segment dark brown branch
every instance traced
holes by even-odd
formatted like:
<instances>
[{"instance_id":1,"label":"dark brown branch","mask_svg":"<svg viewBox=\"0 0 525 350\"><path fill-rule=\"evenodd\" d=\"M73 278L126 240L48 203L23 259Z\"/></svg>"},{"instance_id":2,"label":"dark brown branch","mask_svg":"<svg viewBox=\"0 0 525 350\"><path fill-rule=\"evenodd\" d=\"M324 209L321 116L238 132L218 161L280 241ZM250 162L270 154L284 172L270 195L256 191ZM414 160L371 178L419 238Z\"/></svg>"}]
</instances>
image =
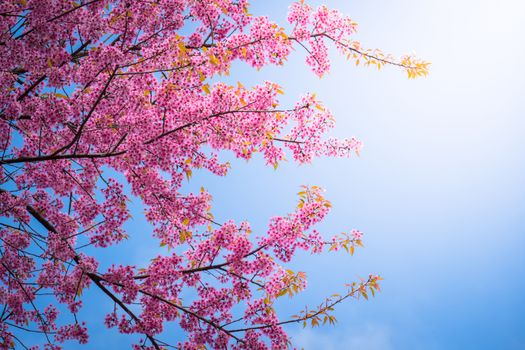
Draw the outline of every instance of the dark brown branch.
<instances>
[{"instance_id":1,"label":"dark brown branch","mask_svg":"<svg viewBox=\"0 0 525 350\"><path fill-rule=\"evenodd\" d=\"M181 273L184 274L189 274L193 273L206 271L216 269L220 269L231 264L233 262L229 261L231 262L225 262L220 264L212 265L191 269L182 270ZM248 253L241 258L245 258L255 254L259 251L268 246L266 245L262 245ZM133 278L138 279L144 279L149 278L149 275L140 275Z\"/></svg>"},{"instance_id":2,"label":"dark brown branch","mask_svg":"<svg viewBox=\"0 0 525 350\"><path fill-rule=\"evenodd\" d=\"M241 339L230 333L230 332L219 325L211 321L206 318L201 316L194 312L172 302L161 297L143 290L139 288L139 292L143 294L151 297L155 299L163 302L181 311L190 315L220 331L225 333L229 336L240 342L244 342Z\"/></svg>"},{"instance_id":3,"label":"dark brown branch","mask_svg":"<svg viewBox=\"0 0 525 350\"><path fill-rule=\"evenodd\" d=\"M21 101L22 100L33 90L42 82L48 77L45 75L43 75L40 77L23 92L17 99L17 101ZM91 43L91 41L87 41L74 51L71 55L71 60L74 61L82 56L81 55L81 54L84 49ZM22 74L27 72L26 70L22 69L18 69L16 74ZM65 63L66 65L66 61L60 65L61 68Z\"/></svg>"},{"instance_id":4,"label":"dark brown branch","mask_svg":"<svg viewBox=\"0 0 525 350\"><path fill-rule=\"evenodd\" d=\"M63 12L56 16L51 18L46 21L48 23L52 22L77 10L81 8L89 5L96 2L101 1L99 0L93 0L83 4L80 4L70 9ZM20 39L33 32L36 30L36 27L33 27L19 36L14 39L16 40Z\"/></svg>"},{"instance_id":5,"label":"dark brown branch","mask_svg":"<svg viewBox=\"0 0 525 350\"><path fill-rule=\"evenodd\" d=\"M27 300L32 306L37 315L37 316L42 324L42 327L46 327L47 323L46 321L38 310L31 297L23 285L15 274L11 271L7 265L2 262L1 264L18 284L26 296ZM50 344L50 340L47 332L45 330L44 333L48 342Z\"/></svg>"},{"instance_id":6,"label":"dark brown branch","mask_svg":"<svg viewBox=\"0 0 525 350\"><path fill-rule=\"evenodd\" d=\"M70 159L89 159L108 158L125 154L127 150L115 152L115 148L113 152L105 153L81 154L56 154L62 149L59 149L52 154L43 156L23 157L0 160L0 165L3 164L29 163L53 160ZM210 115L199 120L187 123L173 129L164 132L144 142L143 145L149 145L163 138L179 131L198 124L204 121L229 114L242 113L281 113L294 111L294 109L270 110L242 110L245 106L235 110L220 112ZM294 142L294 141L276 138L273 138L273 140L285 142ZM306 105L300 108L307 108ZM80 134L77 130L76 135ZM65 150L66 145L62 148Z\"/></svg>"},{"instance_id":7,"label":"dark brown branch","mask_svg":"<svg viewBox=\"0 0 525 350\"><path fill-rule=\"evenodd\" d=\"M39 78L24 91L17 99L17 101L21 101L22 100L33 90L42 82L48 77L45 75L44 75Z\"/></svg>"},{"instance_id":8,"label":"dark brown branch","mask_svg":"<svg viewBox=\"0 0 525 350\"><path fill-rule=\"evenodd\" d=\"M273 325L268 324L250 327L228 330L228 331L232 333L243 332L250 330L262 329L285 325L292 323L297 323L302 322L315 317L321 314L350 297L354 296L362 290L360 289L369 285L371 281L370 277L366 282L362 284L360 288L353 289L348 293L342 297L339 298L334 301L329 303L327 302L324 307L321 307L315 312L296 319L292 319L285 321L279 322Z\"/></svg>"},{"instance_id":9,"label":"dark brown branch","mask_svg":"<svg viewBox=\"0 0 525 350\"><path fill-rule=\"evenodd\" d=\"M142 323L138 317L118 298L101 283L101 278L93 273L87 273L88 277L108 296L117 304L142 328ZM160 350L160 348L156 341L150 334L146 333L146 329L142 329L142 331L146 336L150 342L151 342L155 349Z\"/></svg>"},{"instance_id":10,"label":"dark brown branch","mask_svg":"<svg viewBox=\"0 0 525 350\"><path fill-rule=\"evenodd\" d=\"M367 58L382 62L383 64L387 64L397 66L402 68L411 69L415 69L418 67L410 66L406 66L400 63L373 55L366 52L361 51L342 42L336 40L326 33L318 33L310 35L310 37L325 37L330 40L335 44L340 45L349 50L361 56L367 57ZM300 41L294 37L288 37L289 40L292 40L302 45Z\"/></svg>"},{"instance_id":11,"label":"dark brown branch","mask_svg":"<svg viewBox=\"0 0 525 350\"><path fill-rule=\"evenodd\" d=\"M66 145L60 148L51 154L53 156L58 154L65 150L69 149L72 146L80 139L83 130L88 121L94 112L96 108L101 101L105 95L107 90L117 71L118 67L117 65L110 75L107 81L99 95L86 116L79 127L77 132L71 141Z\"/></svg>"},{"instance_id":12,"label":"dark brown branch","mask_svg":"<svg viewBox=\"0 0 525 350\"><path fill-rule=\"evenodd\" d=\"M104 286L101 283L101 278L95 274L87 272L86 275L108 296L124 310L131 317L136 321L139 326L142 324L139 318L119 299ZM35 208L30 205L26 205L26 210L43 226L51 232L58 234L58 232L54 226L38 212ZM153 337L146 333L144 333L150 341L155 348L155 349L160 350L159 346ZM76 253L73 259L78 265L81 261L80 257ZM6 190L0 189L0 193L8 192Z\"/></svg>"},{"instance_id":13,"label":"dark brown branch","mask_svg":"<svg viewBox=\"0 0 525 350\"><path fill-rule=\"evenodd\" d=\"M121 155L127 152L125 151L121 151L113 153L106 153L84 154L73 154L51 155L31 157L22 157L4 160L0 160L0 164L30 163L36 162L53 160L72 159L90 159L107 158Z\"/></svg>"}]
</instances>

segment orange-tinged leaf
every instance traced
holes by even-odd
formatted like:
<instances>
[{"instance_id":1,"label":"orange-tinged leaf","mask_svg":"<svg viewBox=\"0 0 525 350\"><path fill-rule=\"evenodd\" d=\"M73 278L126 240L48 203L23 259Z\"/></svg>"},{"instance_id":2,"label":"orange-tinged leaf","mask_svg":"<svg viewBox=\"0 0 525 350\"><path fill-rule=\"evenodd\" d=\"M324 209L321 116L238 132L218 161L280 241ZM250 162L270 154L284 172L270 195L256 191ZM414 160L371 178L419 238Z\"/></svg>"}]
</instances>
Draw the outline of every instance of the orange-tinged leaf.
<instances>
[{"instance_id":1,"label":"orange-tinged leaf","mask_svg":"<svg viewBox=\"0 0 525 350\"><path fill-rule=\"evenodd\" d=\"M184 230L180 232L180 242L183 243L192 237L192 233L193 232Z\"/></svg>"},{"instance_id":2,"label":"orange-tinged leaf","mask_svg":"<svg viewBox=\"0 0 525 350\"><path fill-rule=\"evenodd\" d=\"M183 41L179 41L177 44L178 47L181 53L185 54L187 51L187 49Z\"/></svg>"},{"instance_id":3,"label":"orange-tinged leaf","mask_svg":"<svg viewBox=\"0 0 525 350\"><path fill-rule=\"evenodd\" d=\"M212 65L215 65L216 66L220 64L220 62L218 58L213 54L211 54L210 57L210 63L211 61Z\"/></svg>"},{"instance_id":4,"label":"orange-tinged leaf","mask_svg":"<svg viewBox=\"0 0 525 350\"><path fill-rule=\"evenodd\" d=\"M283 296L288 293L288 289L283 289L275 296L278 298Z\"/></svg>"}]
</instances>

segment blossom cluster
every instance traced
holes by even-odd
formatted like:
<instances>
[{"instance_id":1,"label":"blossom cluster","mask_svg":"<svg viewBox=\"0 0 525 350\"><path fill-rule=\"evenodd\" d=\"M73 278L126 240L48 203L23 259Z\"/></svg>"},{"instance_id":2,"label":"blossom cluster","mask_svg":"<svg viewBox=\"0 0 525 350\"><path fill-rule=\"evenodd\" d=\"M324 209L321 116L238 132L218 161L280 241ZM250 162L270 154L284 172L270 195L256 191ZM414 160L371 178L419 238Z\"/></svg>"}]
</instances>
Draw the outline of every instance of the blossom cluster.
<instances>
[{"instance_id":1,"label":"blossom cluster","mask_svg":"<svg viewBox=\"0 0 525 350\"><path fill-rule=\"evenodd\" d=\"M187 338L174 346L185 349L220 348L262 349L287 347L289 339L282 325L316 318L320 313L284 321L273 307L277 297L296 294L306 287L306 274L284 269L298 249L316 253L342 248L352 252L361 242L360 231L326 240L315 228L332 207L318 187L302 188L298 206L291 214L271 218L266 234L252 235L249 222L215 222L211 209L211 195L203 187L199 193L185 193L183 183L199 168L220 176L226 175L230 165L219 160L223 151L247 160L260 151L268 165L275 167L289 154L297 163L307 163L320 156L349 156L360 151L361 142L355 138L339 140L325 136L334 125L334 117L313 94L307 94L291 107L280 107L281 86L271 81L249 88L221 83L219 76L229 74L233 62L242 61L256 68L284 64L295 47L307 50L307 64L317 76L329 71L328 45L372 63L400 65L412 75L426 74L426 64L408 56L399 61L363 50L350 39L357 25L339 12L322 6L314 9L302 1L291 4L287 30L268 18L250 15L247 0L190 1L186 0L134 1L112 0L69 1L57 0L10 0L0 3L0 172L0 304L5 305L0 316L0 350L25 345L18 332L25 330L42 335L43 343L30 349L59 349L64 341L88 342L89 327L76 316L82 306L84 289L95 288L116 305L103 320L106 326L127 334L142 333L143 341L134 348L159 349L169 346L159 338L168 322L177 322L187 333ZM159 245L170 249L168 254L154 257L147 266L122 265L117 261L107 269L100 268L97 257L80 252L89 245L97 252L142 233L123 229L130 216L130 197L140 199Z\"/></svg>"}]
</instances>

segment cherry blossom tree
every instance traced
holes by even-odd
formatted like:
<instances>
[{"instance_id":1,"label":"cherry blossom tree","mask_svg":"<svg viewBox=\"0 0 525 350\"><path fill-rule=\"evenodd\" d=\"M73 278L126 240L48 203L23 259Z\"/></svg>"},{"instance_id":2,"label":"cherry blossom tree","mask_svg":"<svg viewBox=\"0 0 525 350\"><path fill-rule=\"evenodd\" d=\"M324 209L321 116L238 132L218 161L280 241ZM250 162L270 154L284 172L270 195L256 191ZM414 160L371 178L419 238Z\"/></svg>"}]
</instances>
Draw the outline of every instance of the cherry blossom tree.
<instances>
[{"instance_id":1,"label":"cherry blossom tree","mask_svg":"<svg viewBox=\"0 0 525 350\"><path fill-rule=\"evenodd\" d=\"M239 83L233 87L219 81L218 76L228 74L234 62L241 61L255 68L284 64L294 48L306 52L306 64L318 77L330 70L329 45L357 64L400 67L412 78L427 74L428 63L406 55L398 60L377 50L367 50L351 38L358 26L349 18L324 6L315 9L301 1L290 4L286 29L266 17L251 16L247 0L76 0L7 0L0 3L0 129L1 165L0 212L0 348L60 349L65 340L88 343L88 327L77 314L82 307L83 290L94 288L113 305L100 322L120 333L141 335L134 349L161 349L171 346L184 349L227 348L251 349L286 348L290 342L283 326L290 324L315 325L334 322L333 307L349 298L366 297L379 289L379 276L348 284L344 293L327 298L320 305L291 316L279 315L273 306L277 298L298 293L306 287L305 273L285 269L298 249L314 254L342 249L352 253L361 243L362 232L355 230L327 238L315 229L331 208L319 187L303 187L298 195L298 205L287 215L270 218L267 232L253 232L248 222L215 222L210 209L211 195L203 187L199 193L182 194L183 182L198 168L223 177L230 165L218 159L223 151L248 160L259 151L269 166L276 167L286 156L301 164L320 156L349 156L360 151L361 142L354 138L341 140L325 136L334 123L332 115L312 93L304 96L293 106L280 106L281 86L269 81L249 89ZM128 195L141 200L154 236L164 248L147 266L130 266L115 261L111 268L101 269L96 254L85 254L86 245L103 254L105 249L137 233L122 228L130 216ZM185 330L186 338L169 343L160 333L172 322ZM25 344L25 331L41 335L41 345Z\"/></svg>"}]
</instances>

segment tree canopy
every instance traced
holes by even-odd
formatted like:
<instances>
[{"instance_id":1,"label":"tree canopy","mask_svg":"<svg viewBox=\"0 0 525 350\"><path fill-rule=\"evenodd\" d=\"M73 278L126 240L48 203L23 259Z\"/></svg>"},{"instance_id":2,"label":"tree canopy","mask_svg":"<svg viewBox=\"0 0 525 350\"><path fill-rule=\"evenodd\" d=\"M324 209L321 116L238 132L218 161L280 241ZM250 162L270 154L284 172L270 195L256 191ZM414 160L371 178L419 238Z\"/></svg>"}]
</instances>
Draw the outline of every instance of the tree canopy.
<instances>
[{"instance_id":1,"label":"tree canopy","mask_svg":"<svg viewBox=\"0 0 525 350\"><path fill-rule=\"evenodd\" d=\"M294 106L280 106L281 86L270 81L248 89L241 84L210 83L210 79L229 74L233 63L239 60L255 68L284 64L294 48L306 51L306 64L319 77L330 70L329 46L355 63L377 66L393 65L406 71L410 79L427 74L428 63L409 55L397 59L380 51L366 49L352 39L358 25L340 12L322 6L315 9L302 1L290 4L286 27L249 13L248 0L163 0L141 1L107 0L10 0L0 3L0 143L2 175L0 193L0 302L3 306L0 317L0 348L26 347L58 349L65 340L88 343L88 326L76 314L82 306L83 289L96 288L115 305L100 322L123 333L144 335L134 348L161 349L170 345L186 349L223 348L257 349L286 347L290 341L283 326L290 323L309 324L334 323L333 307L346 299L375 293L379 288L379 275L348 285L345 293L329 297L318 306L289 317L278 315L273 304L278 297L297 294L306 287L306 274L285 268L298 249L316 253L343 249L352 254L363 236L358 229L327 238L314 228L332 207L319 187L303 187L298 194L298 205L287 215L270 218L267 232L252 233L249 222L216 222L212 214L211 195L204 187L197 193L183 194L183 183L197 168L223 177L231 165L220 161L219 154L226 151L247 160L259 151L269 166L276 168L286 155L297 163L310 163L316 156L349 156L359 152L362 143L354 138L341 140L326 136L335 123L331 112L312 94L303 95ZM148 266L128 266L116 260L109 269L100 269L97 256L83 253L85 246L97 247L98 253L136 233L122 227L130 217L129 196L140 198L159 244L171 251L153 257ZM168 322L177 322L188 337L171 343L159 336ZM41 334L42 344L24 344L24 331Z\"/></svg>"}]
</instances>

